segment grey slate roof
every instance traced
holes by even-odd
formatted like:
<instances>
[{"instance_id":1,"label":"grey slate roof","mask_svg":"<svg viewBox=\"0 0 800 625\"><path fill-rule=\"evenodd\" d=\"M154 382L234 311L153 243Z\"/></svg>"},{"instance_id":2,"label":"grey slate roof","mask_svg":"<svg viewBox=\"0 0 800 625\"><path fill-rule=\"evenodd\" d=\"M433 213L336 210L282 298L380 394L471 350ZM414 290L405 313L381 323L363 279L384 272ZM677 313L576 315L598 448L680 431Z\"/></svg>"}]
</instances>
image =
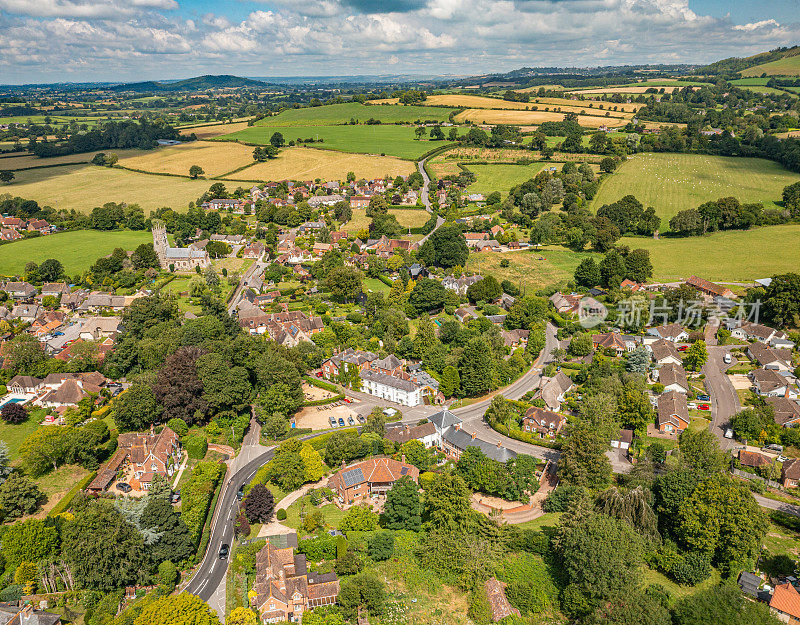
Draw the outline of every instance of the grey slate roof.
<instances>
[{"instance_id":1,"label":"grey slate roof","mask_svg":"<svg viewBox=\"0 0 800 625\"><path fill-rule=\"evenodd\" d=\"M417 385L409 380L405 380L401 378L369 370L363 370L360 374L361 379L378 383L387 386L408 392L412 392L417 389Z\"/></svg>"},{"instance_id":2,"label":"grey slate roof","mask_svg":"<svg viewBox=\"0 0 800 625\"><path fill-rule=\"evenodd\" d=\"M433 423L436 427L437 431L442 432L453 425L462 423L460 418L459 418L453 413L446 409L429 416L429 421Z\"/></svg>"},{"instance_id":3,"label":"grey slate roof","mask_svg":"<svg viewBox=\"0 0 800 625\"><path fill-rule=\"evenodd\" d=\"M516 452L503 447L501 447L478 438L473 438L472 435L459 428L449 427L443 434L443 439L456 448L463 451L470 447L477 447L489 458L504 463L517 456Z\"/></svg>"}]
</instances>

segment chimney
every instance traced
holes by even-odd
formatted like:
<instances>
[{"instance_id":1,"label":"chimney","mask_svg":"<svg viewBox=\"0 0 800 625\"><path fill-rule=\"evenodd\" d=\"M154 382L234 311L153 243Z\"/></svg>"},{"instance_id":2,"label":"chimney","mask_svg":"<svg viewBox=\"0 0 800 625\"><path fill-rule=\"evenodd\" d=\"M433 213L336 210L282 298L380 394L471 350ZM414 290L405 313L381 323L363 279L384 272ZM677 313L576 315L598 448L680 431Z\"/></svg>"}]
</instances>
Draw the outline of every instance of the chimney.
<instances>
[{"instance_id":1,"label":"chimney","mask_svg":"<svg viewBox=\"0 0 800 625\"><path fill-rule=\"evenodd\" d=\"M476 433L471 433L471 439L474 440L475 440L476 436Z\"/></svg>"},{"instance_id":2,"label":"chimney","mask_svg":"<svg viewBox=\"0 0 800 625\"><path fill-rule=\"evenodd\" d=\"M498 449L501 449L502 448L501 443L499 440L496 445Z\"/></svg>"},{"instance_id":3,"label":"chimney","mask_svg":"<svg viewBox=\"0 0 800 625\"><path fill-rule=\"evenodd\" d=\"M402 456L401 454L401 461L404 465L406 462L406 457L404 453Z\"/></svg>"}]
</instances>

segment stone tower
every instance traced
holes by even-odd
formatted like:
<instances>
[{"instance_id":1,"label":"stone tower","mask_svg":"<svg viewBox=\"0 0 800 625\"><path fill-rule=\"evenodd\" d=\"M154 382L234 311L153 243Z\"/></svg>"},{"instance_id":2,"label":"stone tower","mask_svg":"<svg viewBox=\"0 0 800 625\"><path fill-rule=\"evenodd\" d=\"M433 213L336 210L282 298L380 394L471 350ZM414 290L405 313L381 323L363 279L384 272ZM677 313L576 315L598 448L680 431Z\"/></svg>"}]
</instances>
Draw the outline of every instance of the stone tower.
<instances>
[{"instance_id":1,"label":"stone tower","mask_svg":"<svg viewBox=\"0 0 800 625\"><path fill-rule=\"evenodd\" d=\"M160 220L152 220L152 229L154 249L159 259L160 264L162 268L166 267L167 259L167 252L169 245L166 229L164 222Z\"/></svg>"}]
</instances>

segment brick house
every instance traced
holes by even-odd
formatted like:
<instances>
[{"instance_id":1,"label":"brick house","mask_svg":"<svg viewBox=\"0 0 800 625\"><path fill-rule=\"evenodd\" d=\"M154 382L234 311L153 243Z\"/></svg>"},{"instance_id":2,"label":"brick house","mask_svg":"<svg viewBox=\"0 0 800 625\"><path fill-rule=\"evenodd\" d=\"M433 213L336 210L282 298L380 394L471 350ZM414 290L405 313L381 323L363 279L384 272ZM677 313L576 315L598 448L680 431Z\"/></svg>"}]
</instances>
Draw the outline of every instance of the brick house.
<instances>
[{"instance_id":1,"label":"brick house","mask_svg":"<svg viewBox=\"0 0 800 625\"><path fill-rule=\"evenodd\" d=\"M537 432L543 437L552 437L558 434L566 423L566 418L562 415L539 407L533 406L527 410L522 421L522 429L527 432Z\"/></svg>"},{"instance_id":2,"label":"brick house","mask_svg":"<svg viewBox=\"0 0 800 625\"><path fill-rule=\"evenodd\" d=\"M172 476L177 468L181 454L181 446L179 436L167 426L157 435L152 428L149 433L128 433L120 434L118 438L118 447L128 451L127 461L131 465L133 476L129 485L138 490L148 490L155 475Z\"/></svg>"},{"instance_id":3,"label":"brick house","mask_svg":"<svg viewBox=\"0 0 800 625\"><path fill-rule=\"evenodd\" d=\"M684 430L689 426L690 420L688 414L688 407L685 394L673 391L669 391L662 394L658 399L657 414L657 426L659 431L672 434L678 434Z\"/></svg>"},{"instance_id":4,"label":"brick house","mask_svg":"<svg viewBox=\"0 0 800 625\"><path fill-rule=\"evenodd\" d=\"M372 494L385 494L400 477L408 476L416 482L419 477L419 470L412 465L386 457L378 457L365 460L343 468L332 476L329 482L329 487L337 494L339 503L347 505Z\"/></svg>"}]
</instances>

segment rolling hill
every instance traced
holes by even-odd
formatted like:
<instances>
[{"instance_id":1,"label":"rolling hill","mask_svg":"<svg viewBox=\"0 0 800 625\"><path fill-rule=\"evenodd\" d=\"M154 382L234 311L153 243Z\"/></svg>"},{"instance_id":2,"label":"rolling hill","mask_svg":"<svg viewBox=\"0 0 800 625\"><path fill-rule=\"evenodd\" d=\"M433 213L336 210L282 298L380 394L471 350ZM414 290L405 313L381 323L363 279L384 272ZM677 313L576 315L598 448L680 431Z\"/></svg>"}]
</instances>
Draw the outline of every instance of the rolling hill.
<instances>
[{"instance_id":1,"label":"rolling hill","mask_svg":"<svg viewBox=\"0 0 800 625\"><path fill-rule=\"evenodd\" d=\"M248 87L262 87L267 83L231 75L205 75L197 77L171 82L162 82L150 81L122 84L111 87L110 91L156 92L201 91L211 89Z\"/></svg>"},{"instance_id":2,"label":"rolling hill","mask_svg":"<svg viewBox=\"0 0 800 625\"><path fill-rule=\"evenodd\" d=\"M761 76L764 72L768 75L797 75L800 70L800 45L789 48L779 48L747 57L731 57L710 64L697 70L699 74L733 74L740 73L744 76Z\"/></svg>"}]
</instances>

